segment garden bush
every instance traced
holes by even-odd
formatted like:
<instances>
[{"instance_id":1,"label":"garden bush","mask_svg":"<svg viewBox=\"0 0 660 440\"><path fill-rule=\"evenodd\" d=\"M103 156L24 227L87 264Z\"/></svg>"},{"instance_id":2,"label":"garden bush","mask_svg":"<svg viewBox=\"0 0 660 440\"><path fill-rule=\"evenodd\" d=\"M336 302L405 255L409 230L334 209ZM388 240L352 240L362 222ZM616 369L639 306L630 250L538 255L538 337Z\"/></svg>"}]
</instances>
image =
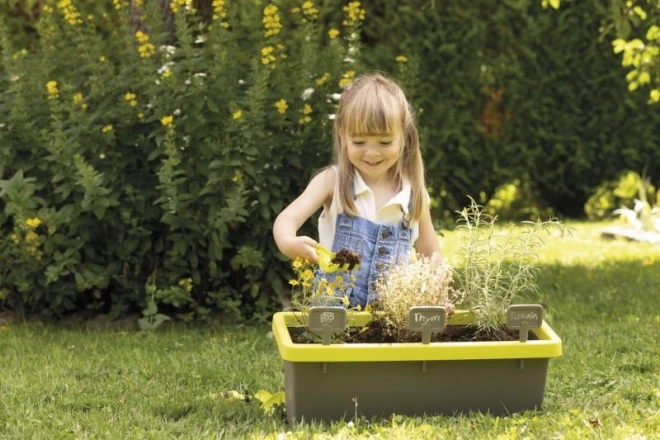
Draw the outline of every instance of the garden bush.
<instances>
[{"instance_id":1,"label":"garden bush","mask_svg":"<svg viewBox=\"0 0 660 440\"><path fill-rule=\"evenodd\" d=\"M344 7L337 22L318 24L319 11L313 2L215 1L199 5L190 0L160 1L113 1L106 10L98 11L98 2L45 1L35 20L36 44L22 48L4 23L1 29L3 62L0 143L0 301L8 308L59 316L75 310L118 316L138 308L144 311L143 327L151 328L170 316L185 318L202 317L217 309L230 316L264 320L279 303L290 266L277 251L270 233L274 216L304 187L313 172L330 161L333 96L358 70L359 31L363 17L358 1Z\"/></svg>"}]
</instances>

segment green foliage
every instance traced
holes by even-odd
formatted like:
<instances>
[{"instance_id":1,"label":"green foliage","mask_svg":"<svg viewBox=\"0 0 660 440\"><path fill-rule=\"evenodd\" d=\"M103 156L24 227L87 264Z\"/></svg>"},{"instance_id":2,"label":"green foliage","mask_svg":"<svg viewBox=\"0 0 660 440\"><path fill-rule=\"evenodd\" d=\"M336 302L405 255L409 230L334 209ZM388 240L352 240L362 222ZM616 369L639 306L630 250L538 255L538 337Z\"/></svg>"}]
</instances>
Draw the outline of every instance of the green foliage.
<instances>
[{"instance_id":1,"label":"green foliage","mask_svg":"<svg viewBox=\"0 0 660 440\"><path fill-rule=\"evenodd\" d=\"M332 96L355 72L359 65L343 59L357 50L361 18L351 20L349 8L336 21L321 25L314 4L295 1L214 2L197 11L190 0L176 0L163 10L157 1L130 2L116 0L100 11L96 2L43 2L35 13L36 44L32 46L10 36L9 27L1 26L3 99L0 110L5 117L0 132L0 258L0 287L5 307L61 315L76 309L109 312L113 317L134 309L143 310L145 328L154 328L168 316L183 318L206 316L212 309L243 318L265 319L286 292L282 283L290 269L276 248L271 235L272 221L286 203L304 188L312 172L330 162ZM329 35L325 26L340 31Z\"/></svg>"},{"instance_id":2,"label":"green foliage","mask_svg":"<svg viewBox=\"0 0 660 440\"><path fill-rule=\"evenodd\" d=\"M485 213L491 216L496 216L501 220L534 220L540 217L548 217L552 216L552 211L548 208L540 207L540 198L537 193L531 187L529 176L525 176L506 183L496 188L492 196L485 204L483 209Z\"/></svg>"},{"instance_id":3,"label":"green foliage","mask_svg":"<svg viewBox=\"0 0 660 440\"><path fill-rule=\"evenodd\" d=\"M647 179L642 177L639 173L632 171L624 171L617 179L605 182L597 188L584 205L584 210L589 219L598 220L610 218L613 212L617 209L624 207L631 207L635 204L635 200L648 200L650 205L660 206L660 190L656 191L654 185Z\"/></svg>"},{"instance_id":4,"label":"green foliage","mask_svg":"<svg viewBox=\"0 0 660 440\"><path fill-rule=\"evenodd\" d=\"M621 54L623 66L627 68L626 80L630 91L634 91L641 88L649 90L647 99L650 104L660 103L660 3L651 1L641 1L637 2L620 0L613 2L612 9L612 22L618 37L612 43L614 53Z\"/></svg>"},{"instance_id":5,"label":"green foliage","mask_svg":"<svg viewBox=\"0 0 660 440\"><path fill-rule=\"evenodd\" d=\"M368 5L364 31L365 49L363 53L367 67L397 72L401 66L419 60L415 67L418 80L411 90L411 97L419 120L424 156L433 196L438 199L434 214L444 224L451 213L468 204L467 195L485 194L483 201L490 199L498 187L528 174L531 188L558 216L583 216L583 205L599 184L613 178L626 169L639 169L649 163L649 176L660 173L660 147L657 132L660 116L657 106L649 108L646 97L628 93L618 57L612 53L610 41L600 39L603 26L611 21L610 1L601 0L562 2L560 10L544 10L540 1L444 1L412 0L404 3L373 2ZM408 63L396 62L398 55L406 56Z\"/></svg>"}]
</instances>

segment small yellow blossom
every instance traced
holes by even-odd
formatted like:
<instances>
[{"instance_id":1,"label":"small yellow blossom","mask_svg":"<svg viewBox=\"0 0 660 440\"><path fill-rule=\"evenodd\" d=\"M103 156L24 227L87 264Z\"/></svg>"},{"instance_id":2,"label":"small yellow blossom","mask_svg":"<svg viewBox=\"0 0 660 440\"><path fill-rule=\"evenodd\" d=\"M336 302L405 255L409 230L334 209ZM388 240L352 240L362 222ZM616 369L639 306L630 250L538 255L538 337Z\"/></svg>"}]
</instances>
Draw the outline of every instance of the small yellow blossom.
<instances>
[{"instance_id":1,"label":"small yellow blossom","mask_svg":"<svg viewBox=\"0 0 660 440\"><path fill-rule=\"evenodd\" d=\"M213 0L212 5L213 13L213 17L211 18L215 21L226 18L227 14L226 10L225 9L225 0Z\"/></svg>"},{"instance_id":2,"label":"small yellow blossom","mask_svg":"<svg viewBox=\"0 0 660 440\"><path fill-rule=\"evenodd\" d=\"M136 95L135 94L131 92L127 92L124 97L124 98L128 103L129 101L130 106L134 107L137 106L138 103L136 99Z\"/></svg>"},{"instance_id":3,"label":"small yellow blossom","mask_svg":"<svg viewBox=\"0 0 660 440\"><path fill-rule=\"evenodd\" d=\"M33 231L28 231L25 236L25 241L28 243L33 241L37 239L38 238L38 234Z\"/></svg>"},{"instance_id":4,"label":"small yellow blossom","mask_svg":"<svg viewBox=\"0 0 660 440\"><path fill-rule=\"evenodd\" d=\"M139 30L135 32L135 36L139 44L138 47L138 53L140 57L144 58L148 58L154 55L156 51L154 45L150 41L150 36Z\"/></svg>"},{"instance_id":5,"label":"small yellow blossom","mask_svg":"<svg viewBox=\"0 0 660 440\"><path fill-rule=\"evenodd\" d=\"M312 109L311 105L307 104L305 104L303 110L303 114L307 115L311 114L313 110Z\"/></svg>"},{"instance_id":6,"label":"small yellow blossom","mask_svg":"<svg viewBox=\"0 0 660 440\"><path fill-rule=\"evenodd\" d=\"M165 68L162 74L163 79L164 78L169 78L172 74L170 69L169 68Z\"/></svg>"},{"instance_id":7,"label":"small yellow blossom","mask_svg":"<svg viewBox=\"0 0 660 440\"><path fill-rule=\"evenodd\" d=\"M292 264L294 269L299 269L303 267L305 259L304 261L301 257L297 257L293 262Z\"/></svg>"},{"instance_id":8,"label":"small yellow blossom","mask_svg":"<svg viewBox=\"0 0 660 440\"><path fill-rule=\"evenodd\" d=\"M339 82L339 87L344 87L352 83L355 75L355 71L347 71Z\"/></svg>"},{"instance_id":9,"label":"small yellow blossom","mask_svg":"<svg viewBox=\"0 0 660 440\"><path fill-rule=\"evenodd\" d=\"M307 18L311 20L317 18L318 12L319 12L314 5L313 1L307 0L302 5L303 15Z\"/></svg>"},{"instance_id":10,"label":"small yellow blossom","mask_svg":"<svg viewBox=\"0 0 660 440\"><path fill-rule=\"evenodd\" d=\"M77 10L70 0L60 0L57 4L57 8L61 10L63 14L65 19L71 26L75 26L82 23L81 14Z\"/></svg>"},{"instance_id":11,"label":"small yellow blossom","mask_svg":"<svg viewBox=\"0 0 660 440\"><path fill-rule=\"evenodd\" d=\"M330 76L328 72L325 72L324 75L319 78L318 77L315 81L317 85L317 86L321 86L326 83Z\"/></svg>"},{"instance_id":12,"label":"small yellow blossom","mask_svg":"<svg viewBox=\"0 0 660 440\"><path fill-rule=\"evenodd\" d=\"M103 133L110 132L113 130L113 125L109 124L107 125L106 125L101 129Z\"/></svg>"},{"instance_id":13,"label":"small yellow blossom","mask_svg":"<svg viewBox=\"0 0 660 440\"><path fill-rule=\"evenodd\" d=\"M235 120L240 119L242 115L242 111L240 109L232 113L232 118Z\"/></svg>"},{"instance_id":14,"label":"small yellow blossom","mask_svg":"<svg viewBox=\"0 0 660 440\"><path fill-rule=\"evenodd\" d=\"M35 217L36 218L30 218L26 220L26 225L31 228L34 229L38 227L41 223L41 221L40 219Z\"/></svg>"},{"instance_id":15,"label":"small yellow blossom","mask_svg":"<svg viewBox=\"0 0 660 440\"><path fill-rule=\"evenodd\" d=\"M652 89L650 93L650 97L652 102L659 102L660 100L660 89Z\"/></svg>"},{"instance_id":16,"label":"small yellow blossom","mask_svg":"<svg viewBox=\"0 0 660 440\"><path fill-rule=\"evenodd\" d=\"M339 30L332 28L328 31L329 38L332 39L336 39L339 35L340 34Z\"/></svg>"},{"instance_id":17,"label":"small yellow blossom","mask_svg":"<svg viewBox=\"0 0 660 440\"><path fill-rule=\"evenodd\" d=\"M287 110L288 109L288 105L285 99L279 99L275 104L275 106L280 114L284 114Z\"/></svg>"},{"instance_id":18,"label":"small yellow blossom","mask_svg":"<svg viewBox=\"0 0 660 440\"><path fill-rule=\"evenodd\" d=\"M195 10L193 7L193 0L172 0L170 3L170 8L174 14L178 13L179 9L181 7L190 12L194 12Z\"/></svg>"},{"instance_id":19,"label":"small yellow blossom","mask_svg":"<svg viewBox=\"0 0 660 440\"><path fill-rule=\"evenodd\" d=\"M104 62L106 61L106 57L104 56L100 56L99 59L100 62Z\"/></svg>"},{"instance_id":20,"label":"small yellow blossom","mask_svg":"<svg viewBox=\"0 0 660 440\"><path fill-rule=\"evenodd\" d=\"M291 279L290 281L289 279L289 284L293 286L297 286L299 285L299 281L295 279Z\"/></svg>"},{"instance_id":21,"label":"small yellow blossom","mask_svg":"<svg viewBox=\"0 0 660 440\"><path fill-rule=\"evenodd\" d=\"M266 46L261 49L262 58L262 62L264 65L268 65L275 62L276 58L273 53L275 49L271 46Z\"/></svg>"},{"instance_id":22,"label":"small yellow blossom","mask_svg":"<svg viewBox=\"0 0 660 440\"><path fill-rule=\"evenodd\" d=\"M263 19L262 21L264 26L265 31L264 36L268 37L276 35L281 31L282 26L278 12L278 7L272 4L270 4L264 8Z\"/></svg>"},{"instance_id":23,"label":"small yellow blossom","mask_svg":"<svg viewBox=\"0 0 660 440\"><path fill-rule=\"evenodd\" d=\"M57 99L59 96L58 84L57 81L52 80L47 82L46 87L49 98L50 99Z\"/></svg>"},{"instance_id":24,"label":"small yellow blossom","mask_svg":"<svg viewBox=\"0 0 660 440\"><path fill-rule=\"evenodd\" d=\"M161 124L167 127L171 126L173 123L173 117L172 115L168 115L161 118Z\"/></svg>"},{"instance_id":25,"label":"small yellow blossom","mask_svg":"<svg viewBox=\"0 0 660 440\"><path fill-rule=\"evenodd\" d=\"M343 21L343 24L348 27L357 25L365 19L365 10L360 8L361 4L359 1L353 1L343 8L343 10L346 14L346 20Z\"/></svg>"},{"instance_id":26,"label":"small yellow blossom","mask_svg":"<svg viewBox=\"0 0 660 440\"><path fill-rule=\"evenodd\" d=\"M342 302L344 306L348 306L350 305L350 301L348 297L346 296L345 295L342 299Z\"/></svg>"},{"instance_id":27,"label":"small yellow blossom","mask_svg":"<svg viewBox=\"0 0 660 440\"><path fill-rule=\"evenodd\" d=\"M72 98L73 103L76 104L80 104L83 100L84 99L82 93L75 93Z\"/></svg>"},{"instance_id":28,"label":"small yellow blossom","mask_svg":"<svg viewBox=\"0 0 660 440\"><path fill-rule=\"evenodd\" d=\"M407 57L406 57L402 55L398 55L396 58L396 61L399 62L404 63L408 61Z\"/></svg>"}]
</instances>

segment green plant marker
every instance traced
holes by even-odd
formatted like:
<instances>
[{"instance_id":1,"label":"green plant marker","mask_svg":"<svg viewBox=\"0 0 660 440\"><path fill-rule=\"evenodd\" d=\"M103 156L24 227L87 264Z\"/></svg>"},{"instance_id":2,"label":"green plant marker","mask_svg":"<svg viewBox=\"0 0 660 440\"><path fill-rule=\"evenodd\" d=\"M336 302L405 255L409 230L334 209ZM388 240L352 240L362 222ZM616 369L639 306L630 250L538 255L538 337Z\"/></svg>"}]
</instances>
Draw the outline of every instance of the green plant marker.
<instances>
[{"instance_id":1,"label":"green plant marker","mask_svg":"<svg viewBox=\"0 0 660 440\"><path fill-rule=\"evenodd\" d=\"M418 306L414 307L411 307L409 311L408 326L411 331L418 331L422 333L422 344L429 344L432 332L441 332L446 327L446 309L441 306Z\"/></svg>"},{"instance_id":2,"label":"green plant marker","mask_svg":"<svg viewBox=\"0 0 660 440\"><path fill-rule=\"evenodd\" d=\"M347 322L347 312L345 308L340 306L315 306L310 308L308 318L308 326L310 331L322 335L322 344L326 346L330 344L332 334L342 332L345 330Z\"/></svg>"},{"instance_id":3,"label":"green plant marker","mask_svg":"<svg viewBox=\"0 0 660 440\"><path fill-rule=\"evenodd\" d=\"M528 333L530 329L541 327L543 322L543 306L536 304L522 304L518 305L512 305L508 307L506 324L509 329L519 329L519 338L520 342L526 342L528 338Z\"/></svg>"}]
</instances>

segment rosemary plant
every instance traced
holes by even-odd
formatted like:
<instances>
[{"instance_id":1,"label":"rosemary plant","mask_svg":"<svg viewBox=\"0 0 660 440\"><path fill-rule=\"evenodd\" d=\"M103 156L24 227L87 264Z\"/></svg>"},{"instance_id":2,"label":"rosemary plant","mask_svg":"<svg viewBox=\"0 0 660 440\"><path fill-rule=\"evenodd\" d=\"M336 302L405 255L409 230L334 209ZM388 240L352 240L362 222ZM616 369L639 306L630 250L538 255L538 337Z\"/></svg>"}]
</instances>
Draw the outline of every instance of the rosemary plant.
<instances>
[{"instance_id":1,"label":"rosemary plant","mask_svg":"<svg viewBox=\"0 0 660 440\"><path fill-rule=\"evenodd\" d=\"M518 225L511 224L506 227L495 226L497 218L483 213L481 206L471 199L471 205L460 212L458 229L463 231L461 247L462 267L455 269L454 277L468 304L475 317L474 324L480 333L495 333L501 326L506 310L516 298L525 294L533 295L537 293L536 277L538 270L537 264L539 256L537 250L544 244L543 235L550 235L554 230L558 236L563 236L567 229L555 218L545 221L526 221Z\"/></svg>"}]
</instances>

